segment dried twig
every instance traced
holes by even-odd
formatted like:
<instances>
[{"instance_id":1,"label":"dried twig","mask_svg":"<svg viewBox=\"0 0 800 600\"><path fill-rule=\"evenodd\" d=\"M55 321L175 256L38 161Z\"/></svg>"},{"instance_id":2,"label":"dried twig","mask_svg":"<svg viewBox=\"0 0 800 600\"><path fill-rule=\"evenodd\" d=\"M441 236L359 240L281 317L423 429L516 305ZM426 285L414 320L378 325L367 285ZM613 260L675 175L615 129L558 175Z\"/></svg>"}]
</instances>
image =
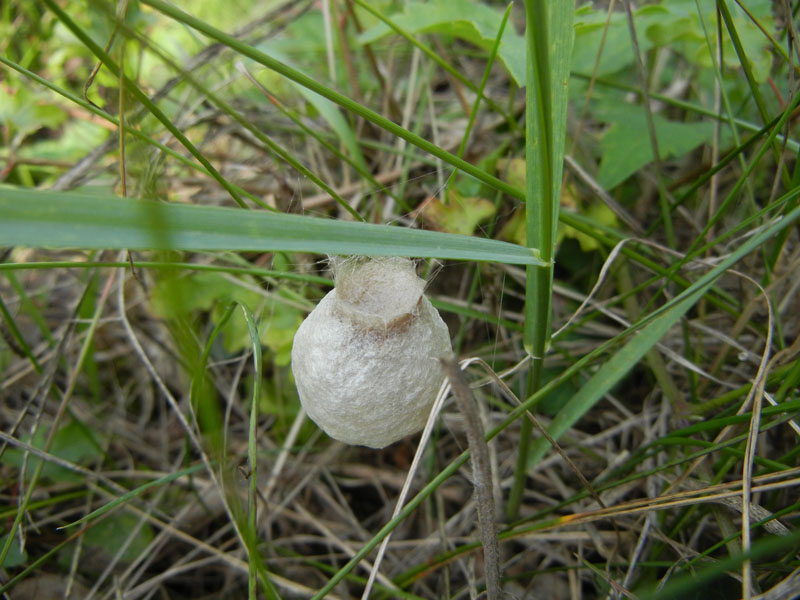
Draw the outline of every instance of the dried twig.
<instances>
[{"instance_id":1,"label":"dried twig","mask_svg":"<svg viewBox=\"0 0 800 600\"><path fill-rule=\"evenodd\" d=\"M454 356L440 359L451 386L453 395L465 419L468 442L472 459L474 487L477 498L477 509L480 532L484 555L487 598L491 600L499 600L501 596L499 553L494 510L494 504L489 454L472 392L467 384Z\"/></svg>"}]
</instances>

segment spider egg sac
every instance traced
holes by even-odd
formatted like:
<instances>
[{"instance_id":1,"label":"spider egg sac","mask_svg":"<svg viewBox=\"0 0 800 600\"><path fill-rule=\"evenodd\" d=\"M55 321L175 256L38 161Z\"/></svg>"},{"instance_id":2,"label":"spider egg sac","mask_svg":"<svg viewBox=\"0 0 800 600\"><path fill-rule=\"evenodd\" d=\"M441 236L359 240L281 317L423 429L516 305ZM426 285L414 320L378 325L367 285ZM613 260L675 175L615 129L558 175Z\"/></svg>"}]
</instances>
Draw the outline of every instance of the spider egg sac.
<instances>
[{"instance_id":1,"label":"spider egg sac","mask_svg":"<svg viewBox=\"0 0 800 600\"><path fill-rule=\"evenodd\" d=\"M292 347L292 368L301 402L311 419L332 438L351 444L381 448L423 429L444 376L439 359L452 352L448 328L424 294L425 282L416 275L413 261L403 258L341 259L334 264L335 288L324 297L297 330Z\"/></svg>"}]
</instances>

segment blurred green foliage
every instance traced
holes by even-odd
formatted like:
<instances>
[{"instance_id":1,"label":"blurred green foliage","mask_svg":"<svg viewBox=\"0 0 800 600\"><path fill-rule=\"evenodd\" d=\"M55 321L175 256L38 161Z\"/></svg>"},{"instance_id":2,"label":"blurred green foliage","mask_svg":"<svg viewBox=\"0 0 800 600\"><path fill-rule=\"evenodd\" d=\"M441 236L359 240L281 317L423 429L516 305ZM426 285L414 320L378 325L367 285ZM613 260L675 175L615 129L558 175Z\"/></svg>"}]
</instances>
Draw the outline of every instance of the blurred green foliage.
<instances>
[{"instance_id":1,"label":"blurred green foliage","mask_svg":"<svg viewBox=\"0 0 800 600\"><path fill-rule=\"evenodd\" d=\"M189 314L195 311L209 311L212 324L216 325L226 313L231 302L236 302L248 307L259 319L259 335L263 344L271 350L276 365L284 366L289 364L292 339L305 314L300 308L293 306L276 292L260 293L252 280L247 287L243 281L238 281L218 273L194 273L173 281L162 280L152 289L151 304L154 315L171 318L178 316L175 312L176 308L184 314ZM238 317L228 319L221 329L224 351L230 355L235 355L250 346L250 337L246 322Z\"/></svg>"}]
</instances>

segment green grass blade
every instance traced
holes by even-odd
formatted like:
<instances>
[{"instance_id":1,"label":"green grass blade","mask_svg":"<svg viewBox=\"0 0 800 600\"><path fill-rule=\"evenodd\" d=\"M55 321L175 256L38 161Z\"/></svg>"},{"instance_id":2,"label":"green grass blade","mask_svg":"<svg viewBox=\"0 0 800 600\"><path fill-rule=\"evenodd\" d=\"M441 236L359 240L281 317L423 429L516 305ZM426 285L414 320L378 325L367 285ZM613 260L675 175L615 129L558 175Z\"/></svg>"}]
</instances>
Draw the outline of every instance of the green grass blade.
<instances>
[{"instance_id":1,"label":"green grass blade","mask_svg":"<svg viewBox=\"0 0 800 600\"><path fill-rule=\"evenodd\" d=\"M238 193L189 140L149 98L137 86L121 73L116 64L107 53L88 36L69 16L66 12L52 0L44 0L45 4L70 31L116 76L123 82L125 86L143 106L147 108L203 166L210 175L222 185L235 201L242 207L247 207Z\"/></svg>"},{"instance_id":2,"label":"green grass blade","mask_svg":"<svg viewBox=\"0 0 800 600\"><path fill-rule=\"evenodd\" d=\"M468 119L466 128L457 152L459 158L463 157L464 152L478 114L480 103L494 63L513 4L509 3L503 16L495 41L489 54L482 79L477 91L477 95ZM453 181L458 172L456 168L451 174L446 185L448 189L452 186Z\"/></svg>"},{"instance_id":3,"label":"green grass blade","mask_svg":"<svg viewBox=\"0 0 800 600\"><path fill-rule=\"evenodd\" d=\"M93 104L73 94L52 82L0 55L0 63L14 70L86 110L119 127L120 123L118 118L102 110ZM131 126L127 118L123 126L125 132L150 145L157 148L162 152L174 159L195 170L209 176L212 176L202 165L195 162L136 128ZM235 185L231 184L238 194L249 199L263 208L270 210L274 210L260 198Z\"/></svg>"},{"instance_id":4,"label":"green grass blade","mask_svg":"<svg viewBox=\"0 0 800 600\"><path fill-rule=\"evenodd\" d=\"M326 119L333 130L336 137L349 151L352 156L342 152L327 139L322 132L306 125L301 115L285 105L246 70L242 68L245 75L283 115L289 119L308 136L314 139L339 159L350 165L363 178L372 186L373 190L385 193L398 203L402 204L401 200L395 196L391 190L381 185L369 171L359 144L358 138L339 112L332 112L339 109L334 104L296 84L296 87L303 95L308 94L312 98L326 102L326 109L330 114ZM319 112L325 117L324 112L315 104Z\"/></svg>"},{"instance_id":5,"label":"green grass blade","mask_svg":"<svg viewBox=\"0 0 800 600\"><path fill-rule=\"evenodd\" d=\"M702 105L655 92L648 92L650 98L690 113L729 123L728 117ZM644 97L641 88L620 81L599 77L594 79L595 85L623 91L639 98ZM772 130L777 118L774 118L763 127L739 117L734 117L732 123L736 126L749 132L757 134L757 138ZM800 145L796 139L784 137L783 133L777 133L776 140L781 144L785 144L787 149L793 152L799 152ZM571 77L582 80L588 81L592 80L592 75L573 71Z\"/></svg>"},{"instance_id":6,"label":"green grass blade","mask_svg":"<svg viewBox=\"0 0 800 600\"><path fill-rule=\"evenodd\" d=\"M22 333L18 327L13 317L10 313L1 297L0 298L0 315L8 328L11 337L16 343L18 351L26 357L31 363L36 372L42 374L42 368ZM10 344L9 340L6 342Z\"/></svg>"},{"instance_id":7,"label":"green grass blade","mask_svg":"<svg viewBox=\"0 0 800 600\"><path fill-rule=\"evenodd\" d=\"M171 482L182 477L205 469L205 465L201 464L183 469L152 481L136 488L73 522L57 528L58 530L69 528L100 517L119 506L140 495L149 489L155 487Z\"/></svg>"},{"instance_id":8,"label":"green grass blade","mask_svg":"<svg viewBox=\"0 0 800 600\"><path fill-rule=\"evenodd\" d=\"M27 512L27 507L30 502L39 482L46 461L39 459L36 463L25 493L20 502L13 521L9 527L9 532L16 532ZM83 369L87 357L89 353L104 305L104 301L99 303L87 329L78 357L75 369L77 373ZM59 420L65 414L68 402L75 386L75 378L71 378L69 384L62 397L59 408L43 447L44 452L49 452L53 443ZM0 550L0 566L4 563L14 539L15 535L8 535L5 542ZM87 286L84 290L88 290Z\"/></svg>"},{"instance_id":9,"label":"green grass blade","mask_svg":"<svg viewBox=\"0 0 800 600\"><path fill-rule=\"evenodd\" d=\"M392 30L422 52L426 56L447 72L455 79L477 94L476 103L483 99L491 109L497 112L513 123L508 114L490 98L483 95L483 88L475 86L473 82L426 45L418 40L410 33L386 16L380 11L375 9L370 3L363 0L353 0L353 2L385 24L388 28Z\"/></svg>"},{"instance_id":10,"label":"green grass blade","mask_svg":"<svg viewBox=\"0 0 800 600\"><path fill-rule=\"evenodd\" d=\"M141 33L120 24L120 28L128 35L137 39L169 67L180 74L181 79L187 82L238 123L245 129L249 131L265 146L267 151L290 165L302 175L310 180L321 189L327 193L357 220L365 221L336 191L298 160L289 152L258 128L253 125L250 120L239 112L229 103L223 100L221 96L213 92L191 73L184 70L178 65L161 49ZM220 181L226 189L238 192L237 186ZM150 107L156 108L151 104L144 105L166 125L164 121ZM109 68L114 71L121 71L115 63L109 63ZM264 208L265 204L259 198L256 203ZM247 207L234 196L238 204L244 208ZM330 102L320 98L321 102ZM322 110L322 106L317 106L318 110ZM328 114L330 117L330 110L326 110Z\"/></svg>"},{"instance_id":11,"label":"green grass blade","mask_svg":"<svg viewBox=\"0 0 800 600\"><path fill-rule=\"evenodd\" d=\"M170 262L142 261L136 260L134 267L161 270L184 270L206 272L222 272L232 274L252 275L257 277L292 280L326 286L333 286L333 281L328 278L307 274L266 269L255 267L244 267L222 264L207 264L184 262ZM44 261L17 263L0 263L0 272L7 271L38 269L87 269L95 267L116 268L127 268L131 266L130 261ZM513 323L508 325L513 328Z\"/></svg>"},{"instance_id":12,"label":"green grass blade","mask_svg":"<svg viewBox=\"0 0 800 600\"><path fill-rule=\"evenodd\" d=\"M17 584L29 576L33 575L39 567L45 564L53 557L66 548L74 541L84 534L85 530L79 530L63 541L57 544L33 561L22 570L0 587L0 594L5 594ZM15 536L8 536L13 540Z\"/></svg>"},{"instance_id":13,"label":"green grass blade","mask_svg":"<svg viewBox=\"0 0 800 600\"><path fill-rule=\"evenodd\" d=\"M494 188L519 199L524 199L524 193L472 164L448 152L346 96L321 84L316 80L309 77L256 49L161 0L143 0L143 3L221 43L293 81L311 90L375 124L385 130L403 139Z\"/></svg>"},{"instance_id":14,"label":"green grass blade","mask_svg":"<svg viewBox=\"0 0 800 600\"><path fill-rule=\"evenodd\" d=\"M751 64L741 40L726 0L720 0L718 3L718 8L740 63L757 109L764 123L769 120L767 108L759 86L752 69Z\"/></svg>"},{"instance_id":15,"label":"green grass blade","mask_svg":"<svg viewBox=\"0 0 800 600\"><path fill-rule=\"evenodd\" d=\"M702 277L697 282L647 317L647 324L591 377L556 416L548 429L551 436L556 440L591 408L594 404L629 372L633 367L663 336L710 288L716 279L735 263L800 218L800 207L769 227L763 228L758 234L754 235ZM545 454L550 446L548 441L543 437L536 440L528 457L529 466L536 464Z\"/></svg>"},{"instance_id":16,"label":"green grass blade","mask_svg":"<svg viewBox=\"0 0 800 600\"><path fill-rule=\"evenodd\" d=\"M253 392L252 396L248 437L248 458L250 470L248 492L246 533L249 569L248 576L248 597L252 600L257 600L257 575L261 575L263 585L269 597L278 597L270 581L268 572L264 565L258 552L257 512L257 449L256 440L258 413L258 405L260 401L262 375L261 344L256 322L250 310L246 306L239 304L248 327L253 355L254 373Z\"/></svg>"},{"instance_id":17,"label":"green grass blade","mask_svg":"<svg viewBox=\"0 0 800 600\"><path fill-rule=\"evenodd\" d=\"M526 277L525 325L523 335L523 345L532 358L528 378L528 393L541 387L544 356L549 345L555 236L558 218L566 130L567 94L572 43L574 10L570 3L550 3L543 0L526 0L526 38L527 42L526 97L526 221L527 246L538 248L548 266L544 268L528 267ZM528 452L532 428L530 421L523 420L514 483L508 502L507 515L512 519L516 517L523 492Z\"/></svg>"},{"instance_id":18,"label":"green grass blade","mask_svg":"<svg viewBox=\"0 0 800 600\"><path fill-rule=\"evenodd\" d=\"M745 553L729 555L700 569L687 569L672 576L665 586L643 592L639 597L645 600L670 600L674 598L690 597L701 585L708 585L722 574L734 571L746 560L762 559L767 561L776 556L787 552L794 553L800 540L800 532L794 531L788 536L767 536L754 544L752 549ZM762 598L773 597L767 593Z\"/></svg>"},{"instance_id":19,"label":"green grass blade","mask_svg":"<svg viewBox=\"0 0 800 600\"><path fill-rule=\"evenodd\" d=\"M725 0L720 0L719 5L719 10L748 83L749 88L759 114L762 118L762 122L766 123L770 120L766 102L762 94L754 73L751 62L738 32L733 18ZM777 175L782 177L785 185L789 184L789 178L788 173L784 167ZM772 150L777 161L780 155L780 148L773 142Z\"/></svg>"},{"instance_id":20,"label":"green grass blade","mask_svg":"<svg viewBox=\"0 0 800 600\"><path fill-rule=\"evenodd\" d=\"M549 342L550 301L552 282L552 262L555 245L555 231L557 225L566 130L567 92L572 42L573 8L565 3L549 3L542 0L527 0L526 5L527 69L526 112L526 213L528 246L538 248L544 261L551 266L547 269L529 270L527 275L526 306L526 328L523 340L527 350L536 360L542 358Z\"/></svg>"},{"instance_id":21,"label":"green grass blade","mask_svg":"<svg viewBox=\"0 0 800 600\"><path fill-rule=\"evenodd\" d=\"M681 316L704 295L713 282L695 289L693 293L647 326L609 360L582 387L558 413L548 429L551 436L556 440L591 408L601 398L654 346ZM535 441L527 458L529 467L535 465L544 455L550 446L546 438L540 437Z\"/></svg>"},{"instance_id":22,"label":"green grass blade","mask_svg":"<svg viewBox=\"0 0 800 600\"><path fill-rule=\"evenodd\" d=\"M360 172L368 172L368 167L360 147L357 136L344 117L337 105L300 85L295 84L295 88L306 101L313 105L322 117L336 134L343 145L347 150L351 161Z\"/></svg>"},{"instance_id":23,"label":"green grass blade","mask_svg":"<svg viewBox=\"0 0 800 600\"><path fill-rule=\"evenodd\" d=\"M746 168L719 206L714 214L705 225L685 254L684 258L671 267L670 277L688 261L700 255L711 246L702 244L711 228L723 218L729 205L737 199L739 192L760 163L765 154L771 149L778 131L782 129L789 118L800 104L800 94L782 111L779 119L762 144L754 154ZM712 245L718 244L722 236L712 243ZM794 190L789 192L790 195Z\"/></svg>"},{"instance_id":24,"label":"green grass blade","mask_svg":"<svg viewBox=\"0 0 800 600\"><path fill-rule=\"evenodd\" d=\"M295 251L325 254L358 254L372 256L404 256L472 260L531 265L543 264L534 250L501 241L429 231L266 212L243 212L239 209L162 203L106 196L2 187L0 191L0 245L94 249L105 248L248 251Z\"/></svg>"}]
</instances>

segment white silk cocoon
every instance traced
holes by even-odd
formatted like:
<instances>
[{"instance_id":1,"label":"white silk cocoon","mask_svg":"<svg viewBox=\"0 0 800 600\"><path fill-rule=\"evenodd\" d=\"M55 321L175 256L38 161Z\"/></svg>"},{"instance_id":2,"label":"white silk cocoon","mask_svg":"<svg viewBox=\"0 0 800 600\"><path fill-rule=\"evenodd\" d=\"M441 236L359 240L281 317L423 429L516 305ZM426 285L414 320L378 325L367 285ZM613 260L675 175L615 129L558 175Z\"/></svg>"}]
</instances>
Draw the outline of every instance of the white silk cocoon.
<instances>
[{"instance_id":1,"label":"white silk cocoon","mask_svg":"<svg viewBox=\"0 0 800 600\"><path fill-rule=\"evenodd\" d=\"M412 263L409 259L389 258L365 262L345 262L336 269L336 288L327 294L301 325L295 336L292 352L292 368L301 402L311 419L332 438L351 444L382 448L423 428L444 376L439 359L452 353L448 329L436 310L423 294L424 281L417 277Z\"/></svg>"}]
</instances>

